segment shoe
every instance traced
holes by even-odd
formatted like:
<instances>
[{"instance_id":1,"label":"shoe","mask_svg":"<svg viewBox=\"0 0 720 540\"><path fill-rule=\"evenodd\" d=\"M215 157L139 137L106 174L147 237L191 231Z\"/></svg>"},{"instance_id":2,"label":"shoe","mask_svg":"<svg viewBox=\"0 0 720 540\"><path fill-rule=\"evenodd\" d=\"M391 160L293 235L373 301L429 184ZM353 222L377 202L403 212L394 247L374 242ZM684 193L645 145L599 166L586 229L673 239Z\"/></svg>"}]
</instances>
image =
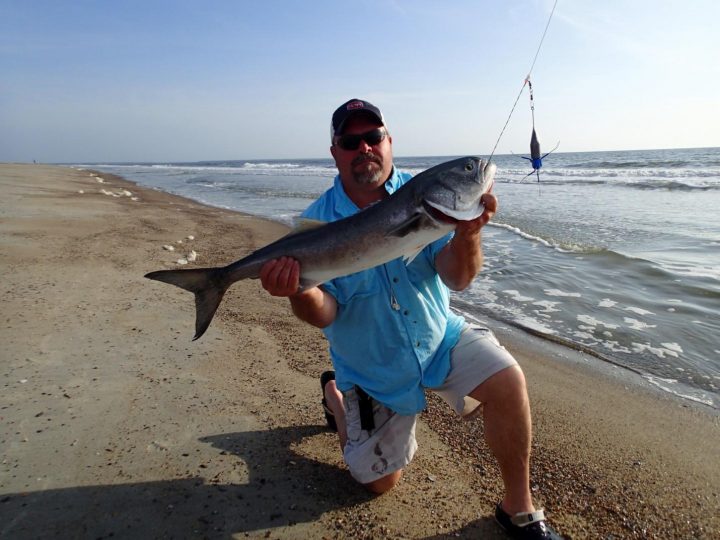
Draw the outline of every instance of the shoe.
<instances>
[{"instance_id":1,"label":"shoe","mask_svg":"<svg viewBox=\"0 0 720 540\"><path fill-rule=\"evenodd\" d=\"M543 510L527 513L519 513L511 516L502 509L501 502L496 505L495 518L498 524L513 538L527 540L562 540L562 537L545 522L545 516Z\"/></svg>"},{"instance_id":2,"label":"shoe","mask_svg":"<svg viewBox=\"0 0 720 540\"><path fill-rule=\"evenodd\" d=\"M337 426L335 418L333 413L328 406L325 397L325 387L328 382L335 379L335 371L326 371L322 373L320 379L321 389L323 397L321 402L322 404L328 428L333 431L337 432Z\"/></svg>"}]
</instances>

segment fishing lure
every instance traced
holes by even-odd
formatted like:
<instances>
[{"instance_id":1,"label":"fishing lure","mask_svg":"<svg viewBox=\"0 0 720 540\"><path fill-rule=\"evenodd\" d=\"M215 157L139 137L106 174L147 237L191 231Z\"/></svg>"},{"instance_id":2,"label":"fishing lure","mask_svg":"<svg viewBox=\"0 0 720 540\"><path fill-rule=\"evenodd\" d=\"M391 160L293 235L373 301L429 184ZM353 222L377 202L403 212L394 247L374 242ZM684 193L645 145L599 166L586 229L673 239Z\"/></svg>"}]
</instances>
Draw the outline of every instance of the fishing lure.
<instances>
[{"instance_id":1,"label":"fishing lure","mask_svg":"<svg viewBox=\"0 0 720 540\"><path fill-rule=\"evenodd\" d=\"M524 156L519 156L531 162L533 170L524 177L521 182L533 174L537 174L537 181L540 182L539 171L542 166L542 160L557 149L559 147L559 143L549 152L541 156L541 151L535 128L534 115L534 102L532 84L528 76L525 82L526 82L529 88L530 98L530 102L533 124L532 133L530 143L530 157Z\"/></svg>"}]
</instances>

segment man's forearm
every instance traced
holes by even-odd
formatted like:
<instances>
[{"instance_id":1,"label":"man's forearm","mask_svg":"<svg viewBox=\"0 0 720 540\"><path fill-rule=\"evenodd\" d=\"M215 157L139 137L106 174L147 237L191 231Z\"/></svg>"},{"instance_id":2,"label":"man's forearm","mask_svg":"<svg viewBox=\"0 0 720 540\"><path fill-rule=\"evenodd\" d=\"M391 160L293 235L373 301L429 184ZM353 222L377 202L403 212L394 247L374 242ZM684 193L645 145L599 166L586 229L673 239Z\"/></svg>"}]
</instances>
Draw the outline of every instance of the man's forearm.
<instances>
[{"instance_id":1,"label":"man's forearm","mask_svg":"<svg viewBox=\"0 0 720 540\"><path fill-rule=\"evenodd\" d=\"M443 282L451 289L457 291L465 289L480 271L483 264L483 254L481 244L481 234L479 230L471 234L456 234L448 244L438 255L436 259L436 268Z\"/></svg>"},{"instance_id":2,"label":"man's forearm","mask_svg":"<svg viewBox=\"0 0 720 540\"><path fill-rule=\"evenodd\" d=\"M289 296L292 310L296 317L310 324L319 328L324 328L334 321L337 311L337 303L333 297L318 287L313 287L302 292Z\"/></svg>"}]
</instances>

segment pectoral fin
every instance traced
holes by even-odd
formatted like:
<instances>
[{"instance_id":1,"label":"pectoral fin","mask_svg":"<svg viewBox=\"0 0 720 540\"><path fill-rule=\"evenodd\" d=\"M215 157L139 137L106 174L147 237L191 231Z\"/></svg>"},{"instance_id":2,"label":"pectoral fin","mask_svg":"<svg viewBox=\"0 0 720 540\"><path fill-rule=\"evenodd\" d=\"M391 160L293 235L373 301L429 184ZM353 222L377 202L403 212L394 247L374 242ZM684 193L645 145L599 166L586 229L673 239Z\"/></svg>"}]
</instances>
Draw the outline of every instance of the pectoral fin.
<instances>
[{"instance_id":1,"label":"pectoral fin","mask_svg":"<svg viewBox=\"0 0 720 540\"><path fill-rule=\"evenodd\" d=\"M415 213L408 219L404 221L386 233L386 236L404 237L419 230L423 214L419 213Z\"/></svg>"}]
</instances>

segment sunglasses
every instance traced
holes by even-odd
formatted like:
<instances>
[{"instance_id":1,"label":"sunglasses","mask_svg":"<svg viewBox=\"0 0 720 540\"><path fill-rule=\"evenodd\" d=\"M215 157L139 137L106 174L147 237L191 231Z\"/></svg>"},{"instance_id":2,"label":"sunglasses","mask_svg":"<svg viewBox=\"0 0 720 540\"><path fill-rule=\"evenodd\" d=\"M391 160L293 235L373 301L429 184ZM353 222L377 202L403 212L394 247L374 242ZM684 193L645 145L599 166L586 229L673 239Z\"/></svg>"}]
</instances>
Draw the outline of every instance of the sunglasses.
<instances>
[{"instance_id":1,"label":"sunglasses","mask_svg":"<svg viewBox=\"0 0 720 540\"><path fill-rule=\"evenodd\" d=\"M344 150L358 150L361 141L364 141L371 146L377 145L383 141L388 133L382 128L378 128L359 134L353 134L343 135L338 138L335 144Z\"/></svg>"}]
</instances>

